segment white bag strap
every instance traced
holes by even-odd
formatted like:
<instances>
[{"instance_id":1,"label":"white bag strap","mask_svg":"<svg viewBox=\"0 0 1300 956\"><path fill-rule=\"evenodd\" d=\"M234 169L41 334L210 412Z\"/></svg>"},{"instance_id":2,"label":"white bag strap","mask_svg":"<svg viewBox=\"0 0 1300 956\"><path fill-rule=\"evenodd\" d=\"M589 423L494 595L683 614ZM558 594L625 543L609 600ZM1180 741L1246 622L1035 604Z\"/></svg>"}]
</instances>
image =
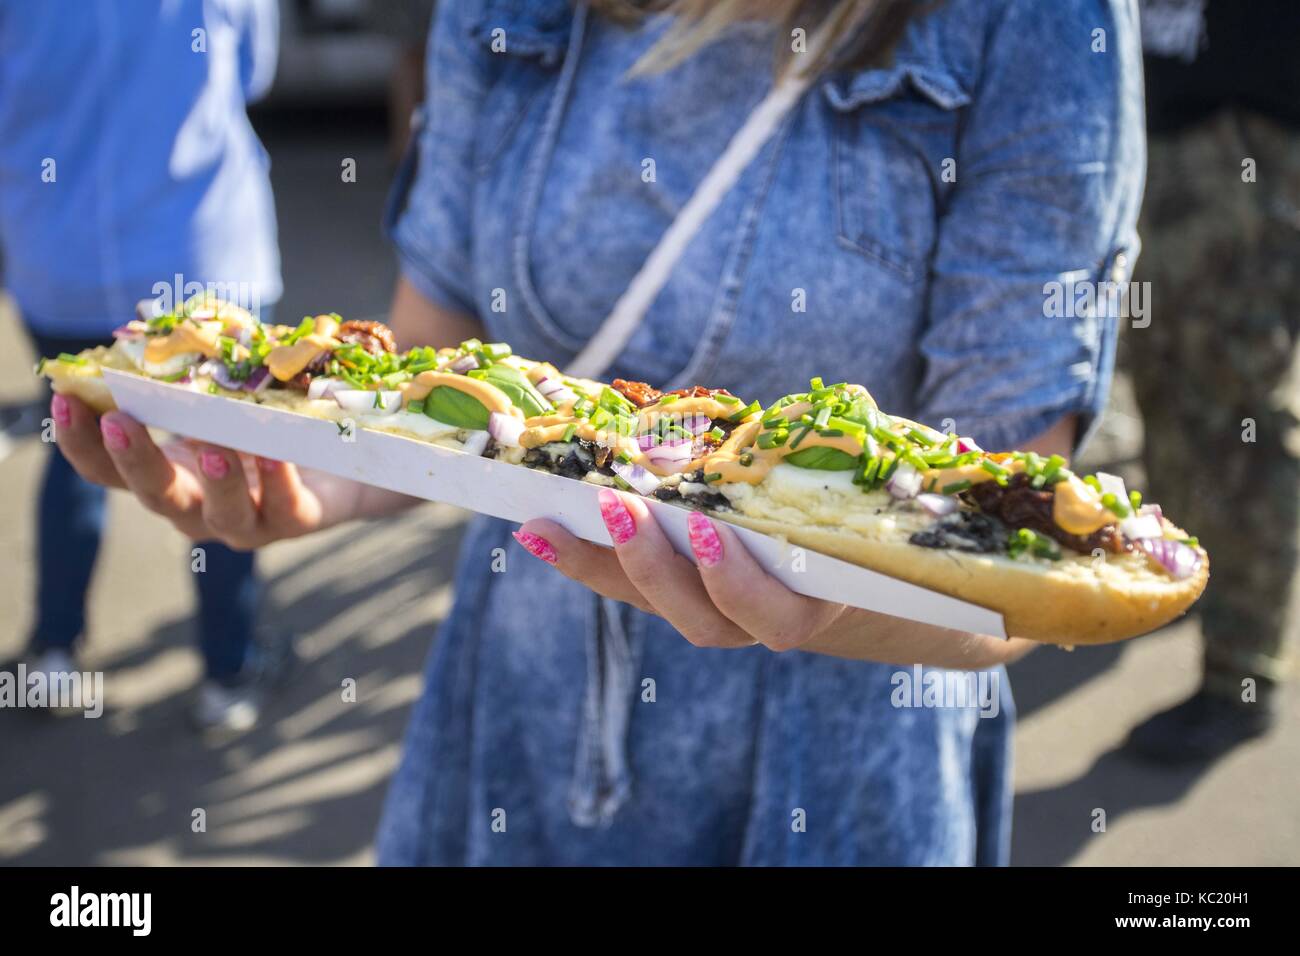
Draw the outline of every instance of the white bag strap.
<instances>
[{"instance_id":1,"label":"white bag strap","mask_svg":"<svg viewBox=\"0 0 1300 956\"><path fill-rule=\"evenodd\" d=\"M798 64L786 72L744 122L691 196L585 347L565 369L571 376L595 379L611 365L629 341L695 235L776 130L815 79L813 66L821 59L820 52L843 22L843 17L831 16L809 43Z\"/></svg>"}]
</instances>

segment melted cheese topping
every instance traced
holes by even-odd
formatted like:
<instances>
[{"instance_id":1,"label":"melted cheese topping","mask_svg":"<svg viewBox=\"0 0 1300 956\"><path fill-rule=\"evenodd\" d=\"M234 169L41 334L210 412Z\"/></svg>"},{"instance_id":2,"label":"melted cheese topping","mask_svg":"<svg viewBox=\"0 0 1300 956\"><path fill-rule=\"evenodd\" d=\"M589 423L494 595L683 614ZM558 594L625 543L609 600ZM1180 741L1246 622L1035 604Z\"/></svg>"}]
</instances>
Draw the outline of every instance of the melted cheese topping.
<instances>
[{"instance_id":1,"label":"melted cheese topping","mask_svg":"<svg viewBox=\"0 0 1300 956\"><path fill-rule=\"evenodd\" d=\"M266 357L265 364L273 377L280 381L288 381L301 373L318 355L336 348L341 344L334 336L340 324L330 315L315 316L313 332L291 344L278 346L270 350Z\"/></svg>"},{"instance_id":2,"label":"melted cheese topping","mask_svg":"<svg viewBox=\"0 0 1300 956\"><path fill-rule=\"evenodd\" d=\"M1067 533L1078 535L1088 535L1118 520L1116 516L1102 504L1100 494L1076 476L1072 476L1065 481L1059 482L1054 486L1053 521Z\"/></svg>"},{"instance_id":3,"label":"melted cheese topping","mask_svg":"<svg viewBox=\"0 0 1300 956\"><path fill-rule=\"evenodd\" d=\"M170 333L148 339L144 352L144 361L154 364L160 364L179 355L200 354L207 358L217 358L222 354L218 340L223 330L222 322L214 320L196 323L185 321L179 322Z\"/></svg>"}]
</instances>

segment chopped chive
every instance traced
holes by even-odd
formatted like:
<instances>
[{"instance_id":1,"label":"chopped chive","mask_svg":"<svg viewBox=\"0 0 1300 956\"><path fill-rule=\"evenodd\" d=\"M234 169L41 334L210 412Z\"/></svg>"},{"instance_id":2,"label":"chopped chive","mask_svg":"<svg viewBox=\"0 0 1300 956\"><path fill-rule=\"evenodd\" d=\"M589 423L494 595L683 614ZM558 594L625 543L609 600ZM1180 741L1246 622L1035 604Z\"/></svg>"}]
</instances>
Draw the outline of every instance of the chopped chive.
<instances>
[{"instance_id":1,"label":"chopped chive","mask_svg":"<svg viewBox=\"0 0 1300 956\"><path fill-rule=\"evenodd\" d=\"M577 431L577 423L570 423L565 430L563 434L563 441L567 442L572 440Z\"/></svg>"},{"instance_id":2,"label":"chopped chive","mask_svg":"<svg viewBox=\"0 0 1300 956\"><path fill-rule=\"evenodd\" d=\"M1129 512L1129 508L1123 502L1119 501L1113 493L1107 492L1102 495L1101 501L1102 505L1118 517L1123 518L1128 516Z\"/></svg>"},{"instance_id":3,"label":"chopped chive","mask_svg":"<svg viewBox=\"0 0 1300 956\"><path fill-rule=\"evenodd\" d=\"M942 488L942 494L947 495L953 495L970 488L973 483L967 479L963 479L946 485Z\"/></svg>"},{"instance_id":4,"label":"chopped chive","mask_svg":"<svg viewBox=\"0 0 1300 956\"><path fill-rule=\"evenodd\" d=\"M761 411L761 406L756 400L748 405L737 411L732 413L729 417L729 421L739 421L751 415Z\"/></svg>"},{"instance_id":5,"label":"chopped chive","mask_svg":"<svg viewBox=\"0 0 1300 956\"><path fill-rule=\"evenodd\" d=\"M797 449L799 445L809 433L813 430L811 425L804 425L789 446L791 450Z\"/></svg>"},{"instance_id":6,"label":"chopped chive","mask_svg":"<svg viewBox=\"0 0 1300 956\"><path fill-rule=\"evenodd\" d=\"M1140 492L1136 490L1131 490L1129 493L1129 499L1132 510L1136 513L1141 506L1142 500L1142 496Z\"/></svg>"},{"instance_id":7,"label":"chopped chive","mask_svg":"<svg viewBox=\"0 0 1300 956\"><path fill-rule=\"evenodd\" d=\"M719 394L721 393L713 395L713 398L720 403L730 405L738 404L742 401L738 397L726 394Z\"/></svg>"},{"instance_id":8,"label":"chopped chive","mask_svg":"<svg viewBox=\"0 0 1300 956\"><path fill-rule=\"evenodd\" d=\"M703 475L703 483L711 483L722 479L722 473L715 472L707 474Z\"/></svg>"},{"instance_id":9,"label":"chopped chive","mask_svg":"<svg viewBox=\"0 0 1300 956\"><path fill-rule=\"evenodd\" d=\"M422 398L421 400L413 400L408 403L406 407L407 411L417 414L424 414L425 402Z\"/></svg>"},{"instance_id":10,"label":"chopped chive","mask_svg":"<svg viewBox=\"0 0 1300 956\"><path fill-rule=\"evenodd\" d=\"M716 439L721 440L725 436L725 432L719 427L716 426L708 433Z\"/></svg>"},{"instance_id":11,"label":"chopped chive","mask_svg":"<svg viewBox=\"0 0 1300 956\"><path fill-rule=\"evenodd\" d=\"M810 390L817 391L824 389L823 380L819 377L813 377L810 381Z\"/></svg>"},{"instance_id":12,"label":"chopped chive","mask_svg":"<svg viewBox=\"0 0 1300 956\"><path fill-rule=\"evenodd\" d=\"M659 399L657 404L662 405L670 404L678 399L679 396L672 394L664 394Z\"/></svg>"}]
</instances>

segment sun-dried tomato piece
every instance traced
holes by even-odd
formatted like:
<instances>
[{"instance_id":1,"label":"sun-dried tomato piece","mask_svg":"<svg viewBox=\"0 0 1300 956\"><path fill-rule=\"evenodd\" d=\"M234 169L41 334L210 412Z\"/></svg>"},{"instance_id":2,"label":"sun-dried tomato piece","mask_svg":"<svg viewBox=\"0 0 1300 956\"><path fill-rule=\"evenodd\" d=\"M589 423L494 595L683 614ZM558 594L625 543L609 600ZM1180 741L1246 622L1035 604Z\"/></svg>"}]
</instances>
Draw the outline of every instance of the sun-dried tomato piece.
<instances>
[{"instance_id":1,"label":"sun-dried tomato piece","mask_svg":"<svg viewBox=\"0 0 1300 956\"><path fill-rule=\"evenodd\" d=\"M639 408L654 404L661 397L661 392L644 382L632 381L617 378L611 383L611 387L622 395Z\"/></svg>"},{"instance_id":2,"label":"sun-dried tomato piece","mask_svg":"<svg viewBox=\"0 0 1300 956\"><path fill-rule=\"evenodd\" d=\"M393 333L389 327L378 321L350 320L342 323L336 336L342 342L361 345L368 353L377 354L383 352L396 353L397 349Z\"/></svg>"},{"instance_id":3,"label":"sun-dried tomato piece","mask_svg":"<svg viewBox=\"0 0 1300 956\"><path fill-rule=\"evenodd\" d=\"M732 395L727 389L710 389L700 385L696 385L689 388L685 388L671 391L665 394L673 395L683 398L695 398L710 397L714 395Z\"/></svg>"}]
</instances>

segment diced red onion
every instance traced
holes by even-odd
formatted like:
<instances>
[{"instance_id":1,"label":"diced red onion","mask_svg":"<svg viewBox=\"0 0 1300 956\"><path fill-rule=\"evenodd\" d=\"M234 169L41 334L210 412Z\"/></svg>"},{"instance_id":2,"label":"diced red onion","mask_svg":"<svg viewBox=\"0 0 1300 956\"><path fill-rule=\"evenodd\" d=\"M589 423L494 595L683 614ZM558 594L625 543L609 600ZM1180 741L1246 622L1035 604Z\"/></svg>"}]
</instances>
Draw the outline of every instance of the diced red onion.
<instances>
[{"instance_id":1,"label":"diced red onion","mask_svg":"<svg viewBox=\"0 0 1300 956\"><path fill-rule=\"evenodd\" d=\"M243 389L243 383L232 376L229 372L224 362L217 360L212 360L203 364L208 367L206 372L219 387L232 391L239 391Z\"/></svg>"},{"instance_id":2,"label":"diced red onion","mask_svg":"<svg viewBox=\"0 0 1300 956\"><path fill-rule=\"evenodd\" d=\"M681 426L692 434L697 436L709 430L712 426L711 420L707 415L696 413L682 417Z\"/></svg>"},{"instance_id":3,"label":"diced red onion","mask_svg":"<svg viewBox=\"0 0 1300 956\"><path fill-rule=\"evenodd\" d=\"M307 392L307 399L313 400L327 399L333 397L334 392L348 387L344 380L324 377L316 377L310 381Z\"/></svg>"},{"instance_id":4,"label":"diced red onion","mask_svg":"<svg viewBox=\"0 0 1300 956\"><path fill-rule=\"evenodd\" d=\"M543 378L534 385L542 395L554 404L560 404L577 400L577 394L560 379Z\"/></svg>"},{"instance_id":5,"label":"diced red onion","mask_svg":"<svg viewBox=\"0 0 1300 956\"><path fill-rule=\"evenodd\" d=\"M1103 472L1097 472L1096 475L1102 494L1110 493L1115 495L1116 500L1127 505L1129 500L1124 481L1121 477Z\"/></svg>"},{"instance_id":6,"label":"diced red onion","mask_svg":"<svg viewBox=\"0 0 1300 956\"><path fill-rule=\"evenodd\" d=\"M981 452L984 450L969 438L962 437L957 439L957 449L959 454L970 452Z\"/></svg>"},{"instance_id":7,"label":"diced red onion","mask_svg":"<svg viewBox=\"0 0 1300 956\"><path fill-rule=\"evenodd\" d=\"M1183 579L1195 572L1200 566L1201 560L1198 552L1187 544L1163 538L1137 540L1137 544L1145 553L1158 563L1176 579Z\"/></svg>"},{"instance_id":8,"label":"diced red onion","mask_svg":"<svg viewBox=\"0 0 1300 956\"><path fill-rule=\"evenodd\" d=\"M272 377L269 369L264 366L260 366L253 370L245 381L243 386L245 390L256 394L260 394L268 389L272 381Z\"/></svg>"},{"instance_id":9,"label":"diced red onion","mask_svg":"<svg viewBox=\"0 0 1300 956\"><path fill-rule=\"evenodd\" d=\"M137 302L135 307L136 315L140 321L148 322L149 320L158 316L161 312L158 300L154 299L142 299Z\"/></svg>"},{"instance_id":10,"label":"diced red onion","mask_svg":"<svg viewBox=\"0 0 1300 956\"><path fill-rule=\"evenodd\" d=\"M145 333L141 330L129 328L129 325L122 325L112 331L112 335L114 339L133 341L141 339L145 337Z\"/></svg>"},{"instance_id":11,"label":"diced red onion","mask_svg":"<svg viewBox=\"0 0 1300 956\"><path fill-rule=\"evenodd\" d=\"M886 483L886 487L892 496L899 499L905 499L915 497L921 489L923 482L923 475L913 466L907 462L900 462L893 474Z\"/></svg>"},{"instance_id":12,"label":"diced red onion","mask_svg":"<svg viewBox=\"0 0 1300 956\"><path fill-rule=\"evenodd\" d=\"M337 389L331 394L337 404L344 410L354 414L391 415L400 410L401 392L396 390L375 391L362 389ZM380 404L376 405L376 395L378 395Z\"/></svg>"},{"instance_id":13,"label":"diced red onion","mask_svg":"<svg viewBox=\"0 0 1300 956\"><path fill-rule=\"evenodd\" d=\"M462 446L462 451L467 454L475 456L481 456L487 446L490 436L487 431L476 430L470 431Z\"/></svg>"},{"instance_id":14,"label":"diced red onion","mask_svg":"<svg viewBox=\"0 0 1300 956\"><path fill-rule=\"evenodd\" d=\"M687 464L692 460L693 442L688 440L681 440L652 446L644 450L646 459L653 464L669 468L679 468Z\"/></svg>"},{"instance_id":15,"label":"diced red onion","mask_svg":"<svg viewBox=\"0 0 1300 956\"><path fill-rule=\"evenodd\" d=\"M639 464L627 463L615 460L611 464L611 469L640 494L648 496L658 488L661 482L659 478Z\"/></svg>"},{"instance_id":16,"label":"diced red onion","mask_svg":"<svg viewBox=\"0 0 1300 956\"><path fill-rule=\"evenodd\" d=\"M926 492L918 494L915 499L916 503L920 505L928 512L937 517L943 517L956 511L960 505L955 497Z\"/></svg>"},{"instance_id":17,"label":"diced red onion","mask_svg":"<svg viewBox=\"0 0 1300 956\"><path fill-rule=\"evenodd\" d=\"M477 357L471 355L460 358L451 363L449 367L453 372L463 373L479 367L479 363Z\"/></svg>"},{"instance_id":18,"label":"diced red onion","mask_svg":"<svg viewBox=\"0 0 1300 956\"><path fill-rule=\"evenodd\" d=\"M494 411L489 416L488 432L493 439L503 446L512 447L520 447L520 438L525 428L524 421L514 416Z\"/></svg>"},{"instance_id":19,"label":"diced red onion","mask_svg":"<svg viewBox=\"0 0 1300 956\"><path fill-rule=\"evenodd\" d=\"M1126 518L1119 523L1119 529L1125 537L1133 540L1159 538L1163 536L1164 530L1161 519L1151 514L1138 514Z\"/></svg>"},{"instance_id":20,"label":"diced red onion","mask_svg":"<svg viewBox=\"0 0 1300 956\"><path fill-rule=\"evenodd\" d=\"M1158 503L1143 504L1139 509L1139 514L1144 515L1153 515L1158 519L1163 520L1163 515L1161 507Z\"/></svg>"}]
</instances>

